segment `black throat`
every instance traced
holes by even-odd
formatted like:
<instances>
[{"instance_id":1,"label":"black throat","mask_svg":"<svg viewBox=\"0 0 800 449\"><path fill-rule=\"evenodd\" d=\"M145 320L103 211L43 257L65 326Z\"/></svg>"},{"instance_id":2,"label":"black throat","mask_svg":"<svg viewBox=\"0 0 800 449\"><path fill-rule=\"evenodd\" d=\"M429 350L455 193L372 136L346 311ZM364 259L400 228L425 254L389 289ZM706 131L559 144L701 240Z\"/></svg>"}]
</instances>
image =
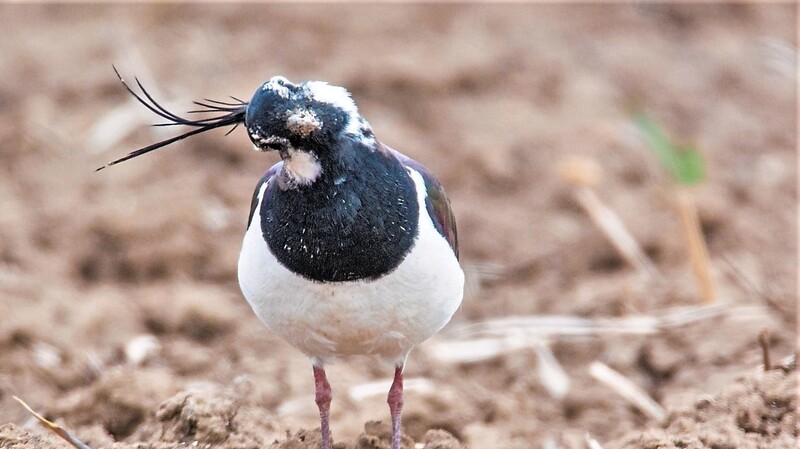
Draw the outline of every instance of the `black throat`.
<instances>
[{"instance_id":1,"label":"black throat","mask_svg":"<svg viewBox=\"0 0 800 449\"><path fill-rule=\"evenodd\" d=\"M335 282L376 279L393 271L400 264L411 249L418 232L419 206L413 181L406 169L396 158L378 151L372 151L346 138L346 143L339 145L319 158L323 173L311 185L287 187L280 182L270 182L260 208L261 224L264 238L270 250L280 263L293 272L311 280L323 282Z\"/></svg>"}]
</instances>

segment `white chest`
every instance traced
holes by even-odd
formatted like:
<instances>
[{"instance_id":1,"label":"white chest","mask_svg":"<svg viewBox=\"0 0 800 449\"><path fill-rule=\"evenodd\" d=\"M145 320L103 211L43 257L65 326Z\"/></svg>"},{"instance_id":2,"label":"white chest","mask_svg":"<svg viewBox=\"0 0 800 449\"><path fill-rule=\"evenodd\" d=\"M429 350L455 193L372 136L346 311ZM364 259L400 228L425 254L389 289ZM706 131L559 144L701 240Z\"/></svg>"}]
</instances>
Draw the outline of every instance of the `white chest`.
<instances>
[{"instance_id":1,"label":"white chest","mask_svg":"<svg viewBox=\"0 0 800 449\"><path fill-rule=\"evenodd\" d=\"M239 280L243 294L261 321L276 333L310 357L326 362L350 355L373 354L398 362L403 360L412 347L431 336L448 322L462 301L464 276L450 245L436 230L425 208L424 182L418 173L410 171L417 188L420 210L419 233L409 254L394 271L376 280L332 283L320 283L300 277L282 266L272 254L262 236L258 206L245 236L238 266ZM259 204L263 197L266 183L259 194Z\"/></svg>"}]
</instances>

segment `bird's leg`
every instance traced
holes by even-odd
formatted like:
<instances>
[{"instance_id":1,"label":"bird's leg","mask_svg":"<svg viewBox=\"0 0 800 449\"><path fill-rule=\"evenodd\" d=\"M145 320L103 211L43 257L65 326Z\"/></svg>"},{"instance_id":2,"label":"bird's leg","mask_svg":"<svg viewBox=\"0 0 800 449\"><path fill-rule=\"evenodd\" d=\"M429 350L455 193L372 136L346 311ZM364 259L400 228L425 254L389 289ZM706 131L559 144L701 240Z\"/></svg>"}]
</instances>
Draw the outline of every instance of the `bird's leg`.
<instances>
[{"instance_id":1,"label":"bird's leg","mask_svg":"<svg viewBox=\"0 0 800 449\"><path fill-rule=\"evenodd\" d=\"M394 380L389 391L387 401L390 408L392 427L392 440L391 449L401 449L401 413L403 405L403 366L402 364L395 367Z\"/></svg>"},{"instance_id":2,"label":"bird's leg","mask_svg":"<svg viewBox=\"0 0 800 449\"><path fill-rule=\"evenodd\" d=\"M330 405L332 398L332 392L323 367L314 365L313 371L315 382L315 400L319 409L321 424L322 449L331 449L331 440L329 422Z\"/></svg>"}]
</instances>

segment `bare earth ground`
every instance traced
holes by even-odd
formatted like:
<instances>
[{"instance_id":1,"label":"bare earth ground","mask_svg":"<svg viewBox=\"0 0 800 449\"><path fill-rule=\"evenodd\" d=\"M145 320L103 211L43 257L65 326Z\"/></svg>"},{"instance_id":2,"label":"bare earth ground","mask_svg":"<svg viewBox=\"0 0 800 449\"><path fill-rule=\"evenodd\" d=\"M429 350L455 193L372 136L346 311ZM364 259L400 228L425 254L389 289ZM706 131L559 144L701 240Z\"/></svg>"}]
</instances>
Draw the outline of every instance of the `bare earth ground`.
<instances>
[{"instance_id":1,"label":"bare earth ground","mask_svg":"<svg viewBox=\"0 0 800 449\"><path fill-rule=\"evenodd\" d=\"M412 352L405 375L422 380L407 393L404 421L408 447L471 448L583 448L587 432L605 448L787 448L795 446L795 372L762 371L757 333L768 328L775 365L796 348L796 58L794 5L478 6L250 5L37 6L0 4L0 335L0 448L66 447L34 422L11 397L19 396L96 448L253 447L300 449L318 446L311 371L305 358L262 327L238 292L236 264L253 185L275 157L254 153L243 131L213 133L96 174L93 168L168 134L145 126L156 120L124 93L110 67L114 62L127 77L137 74L169 106L184 112L193 98L247 97L262 81L277 73L292 79L324 79L349 88L381 140L434 168L446 185L458 218L463 262L470 280L464 304L444 333ZM683 141L697 144L707 160L709 180L694 191L725 313L653 334L550 339L550 346L571 382L562 399L548 395L532 348L473 362L445 363L434 349L465 324L506 316L558 314L585 317L622 317L699 304L667 178L637 136L628 111L632 104L640 105ZM390 367L369 358L331 366L334 438L345 448L385 448L387 410L384 392L357 394L353 387L390 378ZM555 167L568 154L593 157L605 172L597 194L616 210L663 274L662 281L645 281L618 256L574 200ZM666 421L658 423L589 375L588 365L596 359L618 370L668 410Z\"/></svg>"}]
</instances>

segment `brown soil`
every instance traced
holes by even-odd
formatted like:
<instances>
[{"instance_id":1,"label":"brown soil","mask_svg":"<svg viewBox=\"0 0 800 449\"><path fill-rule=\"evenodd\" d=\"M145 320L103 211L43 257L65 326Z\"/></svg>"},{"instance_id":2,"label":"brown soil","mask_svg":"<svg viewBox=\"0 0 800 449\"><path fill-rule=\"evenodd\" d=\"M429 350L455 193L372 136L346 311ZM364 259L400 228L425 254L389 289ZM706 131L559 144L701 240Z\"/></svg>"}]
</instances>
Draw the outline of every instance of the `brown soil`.
<instances>
[{"instance_id":1,"label":"brown soil","mask_svg":"<svg viewBox=\"0 0 800 449\"><path fill-rule=\"evenodd\" d=\"M651 429L645 432L636 432L607 446L611 448L677 449L714 448L747 449L766 448L795 448L797 443L796 413L797 409L796 386L796 374L775 370L738 381L716 397L708 395L699 397L693 405L674 410L668 418L663 429Z\"/></svg>"},{"instance_id":2,"label":"brown soil","mask_svg":"<svg viewBox=\"0 0 800 449\"><path fill-rule=\"evenodd\" d=\"M380 139L428 165L444 180L457 215L463 264L470 280L464 303L448 329L501 316L558 314L585 317L619 317L699 304L668 179L636 135L629 113L631 105L641 106L683 142L696 144L706 159L709 180L693 191L726 314L652 334L552 339L551 348L572 382L564 399L551 398L537 373L536 353L525 349L473 363L444 363L426 343L412 353L405 375L428 380L434 388L409 390L404 415L407 448L584 448L586 433L606 448L784 448L795 441L795 373L761 372L758 333L768 328L774 364L795 351L796 264L796 5L431 5L233 5L49 6L0 4L0 255L0 448L62 448L66 445L41 429L11 397L16 394L96 448L253 447L305 449L319 444L311 372L306 359L261 326L238 291L236 264L253 185L275 158L253 152L244 132L212 133L96 174L93 168L171 133L145 126L156 120L126 95L110 69L113 62L128 79L137 74L168 107L186 111L194 98L247 97L263 80L277 73L292 79L323 79L349 88ZM334 392L332 427L339 448L387 448L385 395L349 396L351 387L389 378L392 369L373 359L355 359L328 368ZM592 157L604 168L597 194L617 211L664 277L647 282L623 262L578 205L557 172L558 163L568 154ZM656 422L589 375L587 366L599 359L635 383L669 411L665 423Z\"/></svg>"}]
</instances>

